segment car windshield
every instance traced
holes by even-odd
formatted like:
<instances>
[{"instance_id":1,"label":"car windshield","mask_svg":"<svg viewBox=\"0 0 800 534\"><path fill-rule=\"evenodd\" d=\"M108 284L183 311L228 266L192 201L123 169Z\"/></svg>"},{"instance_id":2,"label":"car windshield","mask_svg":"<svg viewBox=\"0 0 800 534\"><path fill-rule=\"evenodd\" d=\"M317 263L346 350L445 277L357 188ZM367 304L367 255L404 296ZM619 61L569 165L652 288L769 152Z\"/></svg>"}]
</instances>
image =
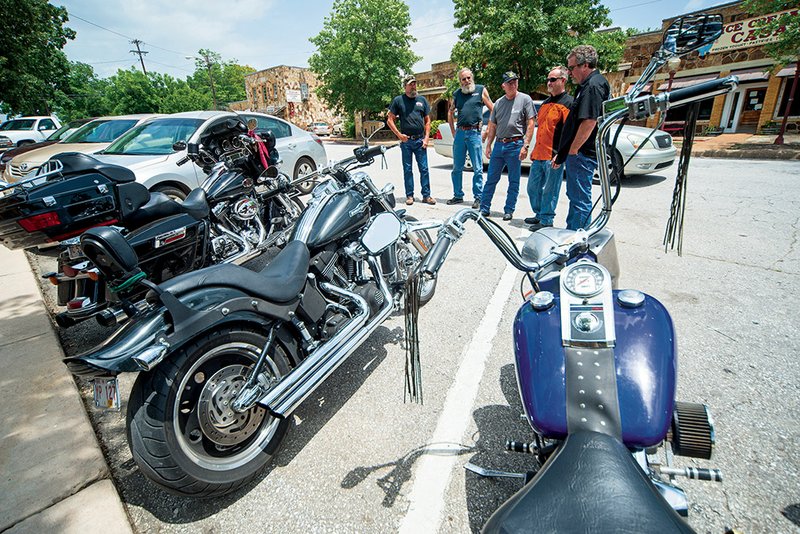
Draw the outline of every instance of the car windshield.
<instances>
[{"instance_id":1,"label":"car windshield","mask_svg":"<svg viewBox=\"0 0 800 534\"><path fill-rule=\"evenodd\" d=\"M96 120L88 123L64 139L64 143L110 143L130 129L136 124L137 119L105 119L103 120Z\"/></svg>"},{"instance_id":2,"label":"car windshield","mask_svg":"<svg viewBox=\"0 0 800 534\"><path fill-rule=\"evenodd\" d=\"M189 138L193 135L204 121L203 119L179 118L163 118L144 123L134 128L108 147L103 153L108 154L147 155L166 155L174 153L173 144L179 141L187 142Z\"/></svg>"},{"instance_id":3,"label":"car windshield","mask_svg":"<svg viewBox=\"0 0 800 534\"><path fill-rule=\"evenodd\" d=\"M80 120L76 120L63 125L49 136L46 141L58 141L64 138L73 133L76 129L86 123Z\"/></svg>"},{"instance_id":4,"label":"car windshield","mask_svg":"<svg viewBox=\"0 0 800 534\"><path fill-rule=\"evenodd\" d=\"M0 131L15 130L32 130L35 123L35 119L16 119L7 121L0 126Z\"/></svg>"}]
</instances>

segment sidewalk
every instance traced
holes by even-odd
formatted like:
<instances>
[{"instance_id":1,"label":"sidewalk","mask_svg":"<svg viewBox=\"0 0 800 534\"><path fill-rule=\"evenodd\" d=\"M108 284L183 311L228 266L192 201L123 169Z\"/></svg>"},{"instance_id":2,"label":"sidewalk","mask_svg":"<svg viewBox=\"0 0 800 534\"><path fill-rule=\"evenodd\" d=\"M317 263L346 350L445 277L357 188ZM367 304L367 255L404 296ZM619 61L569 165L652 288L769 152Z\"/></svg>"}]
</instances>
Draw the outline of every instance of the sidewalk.
<instances>
[{"instance_id":1,"label":"sidewalk","mask_svg":"<svg viewBox=\"0 0 800 534\"><path fill-rule=\"evenodd\" d=\"M51 532L83 534L98 530L108 533L131 533L131 527L72 377L61 362L62 352L26 257L22 251L11 251L0 245L0 284L4 303L0 310L0 399L0 533L11 534Z\"/></svg>"},{"instance_id":2,"label":"sidewalk","mask_svg":"<svg viewBox=\"0 0 800 534\"><path fill-rule=\"evenodd\" d=\"M696 136L694 142L692 155L698 157L731 158L742 159L795 160L800 160L800 134L784 135L784 145L774 145L775 135L737 134L723 134L711 137ZM675 145L680 147L681 137L674 137Z\"/></svg>"}]
</instances>

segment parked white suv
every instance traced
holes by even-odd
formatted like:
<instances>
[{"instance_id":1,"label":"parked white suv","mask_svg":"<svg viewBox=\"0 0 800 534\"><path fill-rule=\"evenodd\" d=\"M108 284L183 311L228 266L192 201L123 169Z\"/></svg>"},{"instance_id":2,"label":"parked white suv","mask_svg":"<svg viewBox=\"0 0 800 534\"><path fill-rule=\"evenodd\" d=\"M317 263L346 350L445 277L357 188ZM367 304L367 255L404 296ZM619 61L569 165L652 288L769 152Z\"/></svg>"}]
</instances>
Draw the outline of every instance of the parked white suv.
<instances>
[{"instance_id":1,"label":"parked white suv","mask_svg":"<svg viewBox=\"0 0 800 534\"><path fill-rule=\"evenodd\" d=\"M29 116L8 120L0 124L0 136L4 137L11 141L14 147L22 146L43 141L62 125L57 118L53 116ZM0 145L0 151L10 147L5 142Z\"/></svg>"}]
</instances>

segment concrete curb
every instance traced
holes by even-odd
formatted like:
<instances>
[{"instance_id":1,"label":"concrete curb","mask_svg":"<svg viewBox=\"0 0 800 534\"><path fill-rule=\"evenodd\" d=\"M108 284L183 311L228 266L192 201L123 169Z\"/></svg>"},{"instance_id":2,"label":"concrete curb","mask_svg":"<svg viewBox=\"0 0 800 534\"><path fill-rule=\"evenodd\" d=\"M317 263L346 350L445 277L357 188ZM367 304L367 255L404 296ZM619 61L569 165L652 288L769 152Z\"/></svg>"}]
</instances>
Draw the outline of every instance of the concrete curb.
<instances>
[{"instance_id":1,"label":"concrete curb","mask_svg":"<svg viewBox=\"0 0 800 534\"><path fill-rule=\"evenodd\" d=\"M697 157L714 158L740 159L761 160L800 160L800 150L796 149L772 150L760 150L755 144L752 148L748 147L744 149L729 148L725 149L713 149L693 152L693 156Z\"/></svg>"},{"instance_id":2,"label":"concrete curb","mask_svg":"<svg viewBox=\"0 0 800 534\"><path fill-rule=\"evenodd\" d=\"M73 378L62 362L63 353L25 254L0 247L0 285L3 289L4 305L0 310L0 366L4 371L0 381L0 532L85 532L85 525L93 525L114 532L131 532L131 527L118 493L110 478L110 473Z\"/></svg>"}]
</instances>

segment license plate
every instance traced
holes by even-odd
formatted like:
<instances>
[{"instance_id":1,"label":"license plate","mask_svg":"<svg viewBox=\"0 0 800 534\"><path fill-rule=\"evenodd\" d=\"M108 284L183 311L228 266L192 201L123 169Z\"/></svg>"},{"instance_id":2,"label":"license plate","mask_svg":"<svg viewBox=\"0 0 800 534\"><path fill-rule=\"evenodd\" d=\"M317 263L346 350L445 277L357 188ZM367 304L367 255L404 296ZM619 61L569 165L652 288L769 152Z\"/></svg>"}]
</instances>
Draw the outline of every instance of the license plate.
<instances>
[{"instance_id":1,"label":"license plate","mask_svg":"<svg viewBox=\"0 0 800 534\"><path fill-rule=\"evenodd\" d=\"M94 402L96 407L111 410L120 410L120 396L117 378L94 378Z\"/></svg>"},{"instance_id":2,"label":"license plate","mask_svg":"<svg viewBox=\"0 0 800 534\"><path fill-rule=\"evenodd\" d=\"M70 260L78 259L83 257L83 253L81 249L79 244L68 245L68 252Z\"/></svg>"}]
</instances>

